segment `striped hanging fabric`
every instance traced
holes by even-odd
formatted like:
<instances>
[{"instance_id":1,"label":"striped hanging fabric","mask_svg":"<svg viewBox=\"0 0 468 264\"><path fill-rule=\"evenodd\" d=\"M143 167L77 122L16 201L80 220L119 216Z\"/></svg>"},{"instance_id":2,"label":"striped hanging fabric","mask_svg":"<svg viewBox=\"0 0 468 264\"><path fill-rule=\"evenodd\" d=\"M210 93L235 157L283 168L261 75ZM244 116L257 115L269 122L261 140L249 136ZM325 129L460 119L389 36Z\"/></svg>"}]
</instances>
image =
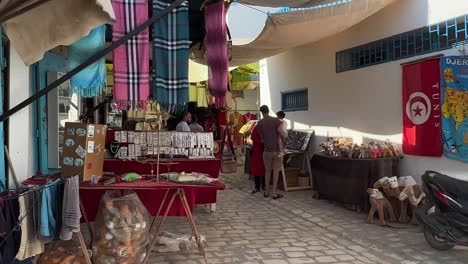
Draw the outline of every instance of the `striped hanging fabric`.
<instances>
[{"instance_id":1,"label":"striped hanging fabric","mask_svg":"<svg viewBox=\"0 0 468 264\"><path fill-rule=\"evenodd\" d=\"M188 77L188 67L190 40L189 39L189 28L188 5L187 0L173 10L169 14L162 17L154 26L153 64L155 75L152 91L155 98L158 102L162 103L163 108L168 109L174 109L174 105L186 105L188 101L188 90L189 86ZM154 0L154 14L158 14L169 6L174 0Z\"/></svg>"},{"instance_id":2,"label":"striped hanging fabric","mask_svg":"<svg viewBox=\"0 0 468 264\"><path fill-rule=\"evenodd\" d=\"M124 110L128 109L145 108L149 95L150 82L149 69L149 31L146 29L129 40L123 45L114 50L113 54L114 72L114 99L119 109ZM148 19L148 0L113 0L112 3L116 17L116 21L113 27L113 41L117 40L133 30Z\"/></svg>"}]
</instances>

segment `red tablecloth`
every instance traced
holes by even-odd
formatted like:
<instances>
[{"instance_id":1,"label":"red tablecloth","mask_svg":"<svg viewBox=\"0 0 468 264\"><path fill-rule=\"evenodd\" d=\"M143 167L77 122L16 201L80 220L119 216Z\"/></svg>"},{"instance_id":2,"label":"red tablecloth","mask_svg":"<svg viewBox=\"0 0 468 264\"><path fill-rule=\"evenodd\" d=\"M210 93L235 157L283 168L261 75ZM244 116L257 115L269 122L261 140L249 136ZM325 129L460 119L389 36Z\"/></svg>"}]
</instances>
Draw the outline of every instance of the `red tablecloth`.
<instances>
[{"instance_id":1,"label":"red tablecloth","mask_svg":"<svg viewBox=\"0 0 468 264\"><path fill-rule=\"evenodd\" d=\"M165 193L167 189L179 188L183 188L191 210L193 210L197 197L200 193L210 191L215 192L218 190L222 190L225 188L223 184L215 181L213 185L186 185L178 184L162 180L159 182L145 180L142 180L131 183L124 182L108 185L99 184L95 185L84 183L80 184L80 197L83 203L84 209L88 217L88 221L93 221L96 216L101 198L105 191L114 189L133 190L137 193L140 199L152 216L156 214L162 202ZM169 212L169 216L186 216L182 205L179 199L175 199L171 209ZM29 179L22 183L30 185L47 183L44 181L37 181ZM168 195L165 205L160 213L163 214L171 196Z\"/></svg>"},{"instance_id":2,"label":"red tablecloth","mask_svg":"<svg viewBox=\"0 0 468 264\"><path fill-rule=\"evenodd\" d=\"M213 178L219 178L221 163L219 159L172 159L171 162L177 164L170 165L170 168L164 164L160 165L160 173L164 173L169 171L176 172L198 172L207 174ZM112 172L119 175L130 172L135 172L141 174L151 174L151 165L147 163L143 163L132 160L104 160L104 172ZM197 196L195 203L198 204L205 204L216 203L217 195L216 190L201 190ZM156 164L153 168L155 175L156 173Z\"/></svg>"},{"instance_id":3,"label":"red tablecloth","mask_svg":"<svg viewBox=\"0 0 468 264\"><path fill-rule=\"evenodd\" d=\"M193 210L195 204L198 196L204 192L215 192L224 189L224 185L217 181L215 186L195 185L182 185L164 181L157 182L153 181L140 181L129 183L123 182L110 185L93 185L84 183L80 185L80 195L87 214L89 221L93 221L97 213L100 199L106 190L114 189L135 190L142 202L153 217L157 212L162 202L165 192L169 188L183 188L191 210ZM186 216L182 205L179 199L176 199L169 213L169 216ZM160 213L163 214L169 201L170 196L169 194L165 205Z\"/></svg>"}]
</instances>

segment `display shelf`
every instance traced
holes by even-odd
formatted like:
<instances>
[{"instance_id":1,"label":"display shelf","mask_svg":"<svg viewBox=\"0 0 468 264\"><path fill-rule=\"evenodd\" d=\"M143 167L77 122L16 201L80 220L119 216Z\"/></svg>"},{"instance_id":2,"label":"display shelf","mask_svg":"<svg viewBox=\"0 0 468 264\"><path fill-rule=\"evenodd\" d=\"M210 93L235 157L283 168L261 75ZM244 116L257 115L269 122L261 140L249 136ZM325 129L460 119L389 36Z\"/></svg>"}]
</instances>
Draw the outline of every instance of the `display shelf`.
<instances>
[{"instance_id":1,"label":"display shelf","mask_svg":"<svg viewBox=\"0 0 468 264\"><path fill-rule=\"evenodd\" d=\"M159 153L163 156L183 156L192 159L211 159L215 158L213 149L214 145L213 134L209 132L187 132L165 131L160 132L148 131L108 130L107 136L108 142L115 141L119 143L119 151L118 158L132 159L144 156L148 156L157 155L159 145ZM159 139L161 142L158 144Z\"/></svg>"}]
</instances>

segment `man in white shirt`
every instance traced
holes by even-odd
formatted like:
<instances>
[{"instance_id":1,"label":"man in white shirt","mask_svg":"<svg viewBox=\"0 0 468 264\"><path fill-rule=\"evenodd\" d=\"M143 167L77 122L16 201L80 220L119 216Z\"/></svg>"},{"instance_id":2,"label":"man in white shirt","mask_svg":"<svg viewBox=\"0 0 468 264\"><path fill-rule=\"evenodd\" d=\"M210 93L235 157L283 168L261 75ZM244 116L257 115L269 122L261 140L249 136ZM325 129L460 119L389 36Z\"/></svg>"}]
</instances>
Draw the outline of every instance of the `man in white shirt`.
<instances>
[{"instance_id":1,"label":"man in white shirt","mask_svg":"<svg viewBox=\"0 0 468 264\"><path fill-rule=\"evenodd\" d=\"M204 132L204 130L202 126L198 123L198 119L196 115L195 115L193 116L192 117L192 121L190 125L189 126L190 130L193 132Z\"/></svg>"},{"instance_id":2,"label":"man in white shirt","mask_svg":"<svg viewBox=\"0 0 468 264\"><path fill-rule=\"evenodd\" d=\"M287 123L284 119L285 117L285 113L282 111L280 111L276 113L278 120L279 118L282 122L282 129L284 134L284 138L287 138L288 135L287 130Z\"/></svg>"},{"instance_id":3,"label":"man in white shirt","mask_svg":"<svg viewBox=\"0 0 468 264\"><path fill-rule=\"evenodd\" d=\"M191 114L190 112L186 112L183 116L182 120L180 121L176 127L176 131L181 132L189 132L191 131L188 124L191 122Z\"/></svg>"},{"instance_id":4,"label":"man in white shirt","mask_svg":"<svg viewBox=\"0 0 468 264\"><path fill-rule=\"evenodd\" d=\"M288 135L287 130L287 122L284 120L285 114L283 111L280 111L276 113L277 117L282 123L280 127L280 129L282 132L278 140L278 143L280 147L280 155L284 155L286 139Z\"/></svg>"}]
</instances>

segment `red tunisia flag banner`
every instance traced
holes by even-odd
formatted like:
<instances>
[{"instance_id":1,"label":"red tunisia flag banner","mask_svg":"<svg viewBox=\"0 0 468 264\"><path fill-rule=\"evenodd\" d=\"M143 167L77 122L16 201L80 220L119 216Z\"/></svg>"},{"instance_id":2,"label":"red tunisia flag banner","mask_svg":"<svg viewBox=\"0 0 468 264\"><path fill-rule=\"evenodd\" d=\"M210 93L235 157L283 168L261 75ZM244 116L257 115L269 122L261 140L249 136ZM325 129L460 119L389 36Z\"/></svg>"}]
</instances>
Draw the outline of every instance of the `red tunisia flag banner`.
<instances>
[{"instance_id":1,"label":"red tunisia flag banner","mask_svg":"<svg viewBox=\"0 0 468 264\"><path fill-rule=\"evenodd\" d=\"M440 96L440 65L439 58L434 58L420 62L403 66L402 90L403 100L403 144L402 149L404 154L423 156L442 156L442 138L441 119Z\"/></svg>"}]
</instances>

